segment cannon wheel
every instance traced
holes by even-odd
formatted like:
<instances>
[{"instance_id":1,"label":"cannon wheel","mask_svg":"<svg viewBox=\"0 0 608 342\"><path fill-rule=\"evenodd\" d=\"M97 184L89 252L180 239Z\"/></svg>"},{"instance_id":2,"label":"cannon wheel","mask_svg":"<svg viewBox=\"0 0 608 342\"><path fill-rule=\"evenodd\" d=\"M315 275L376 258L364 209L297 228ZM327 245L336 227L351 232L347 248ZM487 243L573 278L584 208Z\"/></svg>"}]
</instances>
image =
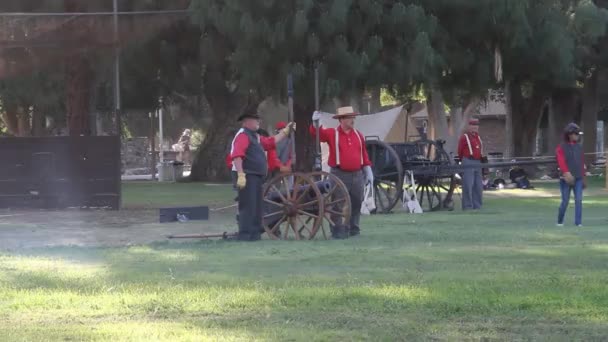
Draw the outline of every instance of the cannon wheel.
<instances>
[{"instance_id":1,"label":"cannon wheel","mask_svg":"<svg viewBox=\"0 0 608 342\"><path fill-rule=\"evenodd\" d=\"M421 207L424 211L453 210L453 201L452 199L456 184L455 177L453 173L440 172L432 175L427 175L415 176L417 186L416 190L418 199ZM451 161L449 155L443 148L442 144L435 141L426 141L423 150L426 159L430 160L432 165L450 165Z\"/></svg>"},{"instance_id":2,"label":"cannon wheel","mask_svg":"<svg viewBox=\"0 0 608 342\"><path fill-rule=\"evenodd\" d=\"M403 184L404 176L402 163L396 151L389 145L379 140L367 140L366 145L369 157L372 164L372 168L374 175L374 183L376 210L381 213L389 213L395 206L402 197L403 191Z\"/></svg>"},{"instance_id":3,"label":"cannon wheel","mask_svg":"<svg viewBox=\"0 0 608 342\"><path fill-rule=\"evenodd\" d=\"M329 238L327 227L329 228L337 223L338 224L348 225L350 223L350 219L352 212L352 207L349 192L346 186L339 178L332 174L325 172L314 172L310 174L314 181L329 181L331 185L329 192L321 194L324 198L324 209L323 221L321 225L322 232L325 239Z\"/></svg>"},{"instance_id":4,"label":"cannon wheel","mask_svg":"<svg viewBox=\"0 0 608 342\"><path fill-rule=\"evenodd\" d=\"M263 194L265 207L263 219L264 230L270 238L275 240L295 238L297 240L310 240L314 238L322 224L324 213L324 201L320 191L313 180L309 175L298 173L278 175L266 183ZM296 191L303 186L308 187L309 191ZM293 179L293 186L290 185ZM307 192L311 196L306 196Z\"/></svg>"}]
</instances>

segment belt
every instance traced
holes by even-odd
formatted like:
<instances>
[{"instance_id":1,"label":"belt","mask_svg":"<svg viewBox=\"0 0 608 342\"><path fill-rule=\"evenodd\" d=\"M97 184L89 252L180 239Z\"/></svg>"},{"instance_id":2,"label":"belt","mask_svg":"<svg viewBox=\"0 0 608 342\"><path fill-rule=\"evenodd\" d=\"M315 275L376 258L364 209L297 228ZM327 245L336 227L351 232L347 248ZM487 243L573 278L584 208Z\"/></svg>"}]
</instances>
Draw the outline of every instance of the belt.
<instances>
[{"instance_id":1,"label":"belt","mask_svg":"<svg viewBox=\"0 0 608 342\"><path fill-rule=\"evenodd\" d=\"M331 170L334 170L346 173L355 173L360 172L363 170L361 169L353 171L344 170L344 169L337 167L332 167Z\"/></svg>"}]
</instances>

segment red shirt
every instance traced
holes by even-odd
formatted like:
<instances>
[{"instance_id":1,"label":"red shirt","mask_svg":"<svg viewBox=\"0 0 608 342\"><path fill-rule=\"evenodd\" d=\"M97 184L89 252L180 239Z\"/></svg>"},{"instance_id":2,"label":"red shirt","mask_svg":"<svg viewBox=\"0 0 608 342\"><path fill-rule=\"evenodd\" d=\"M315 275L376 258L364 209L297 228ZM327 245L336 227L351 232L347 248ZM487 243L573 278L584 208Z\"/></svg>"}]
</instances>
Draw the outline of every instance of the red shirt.
<instances>
[{"instance_id":1,"label":"red shirt","mask_svg":"<svg viewBox=\"0 0 608 342\"><path fill-rule=\"evenodd\" d=\"M248 136L243 132L241 132L236 135L232 147L232 152L228 154L225 161L228 168L232 170L233 166L232 161L236 158L244 158L245 154L250 142ZM267 158L268 166L270 171L280 167L280 162L277 156L276 151L276 143L274 137L269 137L259 136L260 140L260 143L265 151L267 151Z\"/></svg>"},{"instance_id":2,"label":"red shirt","mask_svg":"<svg viewBox=\"0 0 608 342\"><path fill-rule=\"evenodd\" d=\"M276 149L272 149L267 152L267 156L268 168L270 172L274 171L278 169L282 166L283 166L281 162L278 157Z\"/></svg>"},{"instance_id":3,"label":"red shirt","mask_svg":"<svg viewBox=\"0 0 608 342\"><path fill-rule=\"evenodd\" d=\"M282 165L281 161L279 160L275 149L274 149L267 152L267 159L268 167L269 171L274 171L275 169L279 169ZM227 154L225 160L226 165L228 169L232 170L233 166L231 155L232 154ZM290 160L285 166L290 166L291 162Z\"/></svg>"},{"instance_id":4,"label":"red shirt","mask_svg":"<svg viewBox=\"0 0 608 342\"><path fill-rule=\"evenodd\" d=\"M558 164L560 170L563 173L571 172L570 171L567 164L565 153L560 144L556 149L556 157ZM583 152L582 157L583 162L582 163L582 167L583 169L581 173L585 178L586 172L585 157ZM569 142L569 144L576 144L576 142Z\"/></svg>"},{"instance_id":5,"label":"red shirt","mask_svg":"<svg viewBox=\"0 0 608 342\"><path fill-rule=\"evenodd\" d=\"M244 132L238 133L233 142L231 155L232 161L236 158L244 158L250 143L249 138ZM274 137L270 137L258 136L260 140L260 143L265 151L269 151L276 148L276 143Z\"/></svg>"},{"instance_id":6,"label":"red shirt","mask_svg":"<svg viewBox=\"0 0 608 342\"><path fill-rule=\"evenodd\" d=\"M467 140L465 134L460 137L458 145L458 155L461 160L466 158L470 159L481 160L482 156L482 152L483 144L480 137L477 133L467 133L470 143L470 148Z\"/></svg>"},{"instance_id":7,"label":"red shirt","mask_svg":"<svg viewBox=\"0 0 608 342\"><path fill-rule=\"evenodd\" d=\"M342 170L351 172L361 170L363 166L371 166L367 151L365 144L365 139L361 133L355 130L344 132L340 126L336 129L319 127L319 140L328 144L329 148L328 166L333 167L337 167L336 156L336 132L338 132L339 157L340 161L339 166ZM312 124L309 131L314 137L316 134L316 128Z\"/></svg>"}]
</instances>

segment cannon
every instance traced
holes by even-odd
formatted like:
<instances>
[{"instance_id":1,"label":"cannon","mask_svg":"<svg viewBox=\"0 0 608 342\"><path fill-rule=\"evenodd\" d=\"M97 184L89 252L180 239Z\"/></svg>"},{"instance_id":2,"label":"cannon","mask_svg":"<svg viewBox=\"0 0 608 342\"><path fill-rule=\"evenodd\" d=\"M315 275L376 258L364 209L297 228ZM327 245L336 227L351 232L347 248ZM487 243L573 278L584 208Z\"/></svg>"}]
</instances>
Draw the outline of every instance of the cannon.
<instances>
[{"instance_id":1,"label":"cannon","mask_svg":"<svg viewBox=\"0 0 608 342\"><path fill-rule=\"evenodd\" d=\"M421 140L413 142L388 144L373 137L366 137L366 146L372 165L377 213L390 213L403 196L404 190L412 187L411 183L415 183L415 190L419 203L424 211L453 210L453 197L457 184L455 175L467 168L457 163L444 149L445 140ZM482 168L502 168L516 166L548 164L555 164L556 160L552 156L530 161L487 163L482 164ZM410 182L412 177L415 182Z\"/></svg>"},{"instance_id":2,"label":"cannon","mask_svg":"<svg viewBox=\"0 0 608 342\"><path fill-rule=\"evenodd\" d=\"M266 183L263 193L264 203L263 226L264 230L271 239L282 239L311 240L316 238L321 232L323 239L329 239L329 230L332 226L349 224L351 212L350 198L346 187L342 181L330 173L322 172L313 172L311 173L293 173L278 175Z\"/></svg>"}]
</instances>

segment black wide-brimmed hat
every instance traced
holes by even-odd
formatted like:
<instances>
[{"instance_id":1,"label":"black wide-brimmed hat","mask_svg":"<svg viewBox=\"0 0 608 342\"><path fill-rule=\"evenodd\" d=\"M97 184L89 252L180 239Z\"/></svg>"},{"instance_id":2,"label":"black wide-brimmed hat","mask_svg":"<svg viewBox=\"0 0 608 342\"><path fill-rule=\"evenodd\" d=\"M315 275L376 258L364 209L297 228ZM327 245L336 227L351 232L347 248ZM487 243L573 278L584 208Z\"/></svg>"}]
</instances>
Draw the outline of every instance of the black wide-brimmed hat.
<instances>
[{"instance_id":1,"label":"black wide-brimmed hat","mask_svg":"<svg viewBox=\"0 0 608 342\"><path fill-rule=\"evenodd\" d=\"M262 118L256 113L252 112L247 112L238 117L237 121L239 121L239 122L249 118L252 119L256 119L258 120Z\"/></svg>"}]
</instances>

